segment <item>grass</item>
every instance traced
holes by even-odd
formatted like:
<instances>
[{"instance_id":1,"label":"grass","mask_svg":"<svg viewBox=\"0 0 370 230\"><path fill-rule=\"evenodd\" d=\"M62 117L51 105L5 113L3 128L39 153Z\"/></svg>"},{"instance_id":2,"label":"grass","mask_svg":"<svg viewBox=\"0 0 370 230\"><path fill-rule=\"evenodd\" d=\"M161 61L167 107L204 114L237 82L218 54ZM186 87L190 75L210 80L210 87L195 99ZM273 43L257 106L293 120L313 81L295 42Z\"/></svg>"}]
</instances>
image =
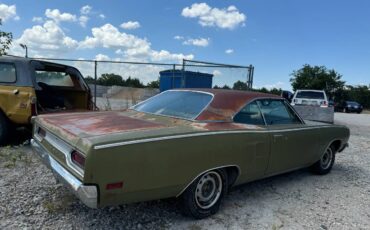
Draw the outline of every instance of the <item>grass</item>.
<instances>
[{"instance_id":1,"label":"grass","mask_svg":"<svg viewBox=\"0 0 370 230\"><path fill-rule=\"evenodd\" d=\"M7 147L2 147L0 150L0 164L7 168L12 168L16 167L17 164L22 164L26 166L29 166L32 162L32 157L28 154L22 148L23 146L12 147L10 146L5 146Z\"/></svg>"}]
</instances>

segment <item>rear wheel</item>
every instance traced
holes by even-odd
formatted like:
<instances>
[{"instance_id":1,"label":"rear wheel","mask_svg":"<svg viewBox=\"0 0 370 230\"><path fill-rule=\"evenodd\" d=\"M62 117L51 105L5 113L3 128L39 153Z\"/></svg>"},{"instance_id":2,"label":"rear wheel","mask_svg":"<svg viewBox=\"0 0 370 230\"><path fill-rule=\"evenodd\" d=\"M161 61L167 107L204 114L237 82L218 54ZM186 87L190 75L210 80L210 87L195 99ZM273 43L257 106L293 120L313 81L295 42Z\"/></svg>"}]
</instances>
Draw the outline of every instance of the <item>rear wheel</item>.
<instances>
[{"instance_id":1,"label":"rear wheel","mask_svg":"<svg viewBox=\"0 0 370 230\"><path fill-rule=\"evenodd\" d=\"M333 145L326 149L324 153L321 157L319 161L318 161L313 165L311 167L311 171L316 174L323 175L329 173L331 170L335 161L335 153L336 151Z\"/></svg>"},{"instance_id":2,"label":"rear wheel","mask_svg":"<svg viewBox=\"0 0 370 230\"><path fill-rule=\"evenodd\" d=\"M182 200L183 210L186 215L191 216L197 219L201 219L212 215L216 213L219 209L221 201L224 196L227 192L228 186L228 180L226 171L222 169L207 172L202 175L197 179L187 188L182 196Z\"/></svg>"},{"instance_id":3,"label":"rear wheel","mask_svg":"<svg viewBox=\"0 0 370 230\"><path fill-rule=\"evenodd\" d=\"M8 138L9 124L9 123L7 119L1 111L0 114L0 145L4 145L6 142Z\"/></svg>"}]
</instances>

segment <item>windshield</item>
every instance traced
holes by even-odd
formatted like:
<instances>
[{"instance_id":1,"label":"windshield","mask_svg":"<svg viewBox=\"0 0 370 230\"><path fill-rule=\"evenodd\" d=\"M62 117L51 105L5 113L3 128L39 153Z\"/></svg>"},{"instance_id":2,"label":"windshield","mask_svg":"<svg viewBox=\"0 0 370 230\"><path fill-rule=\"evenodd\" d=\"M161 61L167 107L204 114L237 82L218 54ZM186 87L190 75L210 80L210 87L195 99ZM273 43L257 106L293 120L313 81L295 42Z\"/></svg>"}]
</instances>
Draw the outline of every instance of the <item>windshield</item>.
<instances>
[{"instance_id":1,"label":"windshield","mask_svg":"<svg viewBox=\"0 0 370 230\"><path fill-rule=\"evenodd\" d=\"M315 99L325 99L324 94L323 92L307 91L299 91L296 96L296 98L300 98Z\"/></svg>"},{"instance_id":2,"label":"windshield","mask_svg":"<svg viewBox=\"0 0 370 230\"><path fill-rule=\"evenodd\" d=\"M206 93L191 91L166 91L143 102L131 108L135 110L141 112L174 117L194 120L201 112L211 101L213 97L212 95Z\"/></svg>"},{"instance_id":3,"label":"windshield","mask_svg":"<svg viewBox=\"0 0 370 230\"><path fill-rule=\"evenodd\" d=\"M356 102L352 101L347 101L347 104L350 105L355 106L360 105Z\"/></svg>"}]
</instances>

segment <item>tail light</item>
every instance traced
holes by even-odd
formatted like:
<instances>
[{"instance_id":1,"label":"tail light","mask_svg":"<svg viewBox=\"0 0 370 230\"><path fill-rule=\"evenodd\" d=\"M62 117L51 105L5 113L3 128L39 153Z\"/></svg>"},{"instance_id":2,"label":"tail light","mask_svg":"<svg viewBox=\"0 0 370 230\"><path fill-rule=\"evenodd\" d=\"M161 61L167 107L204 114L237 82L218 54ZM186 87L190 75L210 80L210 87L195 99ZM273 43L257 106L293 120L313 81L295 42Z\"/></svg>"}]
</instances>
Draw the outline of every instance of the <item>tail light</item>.
<instances>
[{"instance_id":1,"label":"tail light","mask_svg":"<svg viewBox=\"0 0 370 230\"><path fill-rule=\"evenodd\" d=\"M46 131L43 129L39 127L37 131L38 136L41 136L39 137L44 138L46 135Z\"/></svg>"},{"instance_id":2,"label":"tail light","mask_svg":"<svg viewBox=\"0 0 370 230\"><path fill-rule=\"evenodd\" d=\"M79 152L75 150L71 152L71 158L72 162L78 166L82 169L84 168L85 163L85 159L84 155L83 155Z\"/></svg>"}]
</instances>

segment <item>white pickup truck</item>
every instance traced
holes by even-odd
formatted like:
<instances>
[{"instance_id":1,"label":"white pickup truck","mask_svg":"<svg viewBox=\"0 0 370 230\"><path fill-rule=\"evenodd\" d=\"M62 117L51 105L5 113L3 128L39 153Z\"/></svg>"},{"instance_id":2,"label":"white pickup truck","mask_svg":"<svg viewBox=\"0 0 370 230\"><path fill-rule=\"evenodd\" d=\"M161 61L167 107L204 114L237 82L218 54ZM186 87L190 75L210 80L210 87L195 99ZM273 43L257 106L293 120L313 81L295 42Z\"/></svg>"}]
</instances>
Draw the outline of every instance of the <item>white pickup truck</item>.
<instances>
[{"instance_id":1,"label":"white pickup truck","mask_svg":"<svg viewBox=\"0 0 370 230\"><path fill-rule=\"evenodd\" d=\"M315 106L328 107L328 99L324 90L298 90L294 93L291 104L294 106L295 105L306 105Z\"/></svg>"}]
</instances>

